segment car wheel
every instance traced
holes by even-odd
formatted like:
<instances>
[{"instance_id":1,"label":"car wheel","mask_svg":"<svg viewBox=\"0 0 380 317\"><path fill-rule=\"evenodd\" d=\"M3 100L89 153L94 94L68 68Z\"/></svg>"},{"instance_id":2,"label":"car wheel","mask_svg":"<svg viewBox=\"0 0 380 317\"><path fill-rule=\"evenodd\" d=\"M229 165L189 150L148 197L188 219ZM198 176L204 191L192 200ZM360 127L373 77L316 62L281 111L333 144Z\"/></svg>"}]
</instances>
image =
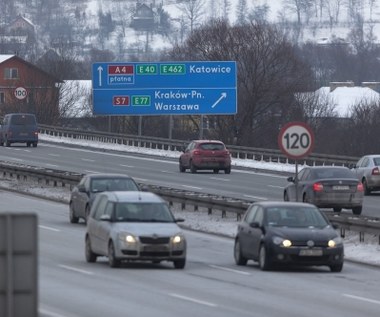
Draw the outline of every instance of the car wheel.
<instances>
[{"instance_id":1,"label":"car wheel","mask_svg":"<svg viewBox=\"0 0 380 317\"><path fill-rule=\"evenodd\" d=\"M303 200L301 200L305 203L306 203L310 202L308 200L308 198L305 192L303 195Z\"/></svg>"},{"instance_id":2,"label":"car wheel","mask_svg":"<svg viewBox=\"0 0 380 317\"><path fill-rule=\"evenodd\" d=\"M284 201L289 201L289 197L287 191L285 191L284 194Z\"/></svg>"},{"instance_id":3,"label":"car wheel","mask_svg":"<svg viewBox=\"0 0 380 317\"><path fill-rule=\"evenodd\" d=\"M28 141L26 144L27 147L30 147L31 145L30 141L29 143Z\"/></svg>"},{"instance_id":4,"label":"car wheel","mask_svg":"<svg viewBox=\"0 0 380 317\"><path fill-rule=\"evenodd\" d=\"M120 261L120 260L116 258L114 245L112 241L109 242L108 250L108 254L109 266L113 268L119 267L121 262Z\"/></svg>"},{"instance_id":5,"label":"car wheel","mask_svg":"<svg viewBox=\"0 0 380 317\"><path fill-rule=\"evenodd\" d=\"M218 174L219 173L219 169L215 169L214 168L213 173Z\"/></svg>"},{"instance_id":6,"label":"car wheel","mask_svg":"<svg viewBox=\"0 0 380 317\"><path fill-rule=\"evenodd\" d=\"M70 223L78 223L79 219L76 215L75 217L75 213L74 209L73 204L74 203L70 202L69 209L69 215Z\"/></svg>"},{"instance_id":7,"label":"car wheel","mask_svg":"<svg viewBox=\"0 0 380 317\"><path fill-rule=\"evenodd\" d=\"M4 142L6 147L10 147L11 145L12 144L8 141L7 137L6 137Z\"/></svg>"},{"instance_id":8,"label":"car wheel","mask_svg":"<svg viewBox=\"0 0 380 317\"><path fill-rule=\"evenodd\" d=\"M371 190L368 188L367 181L364 179L362 182L364 190L364 195L369 195L371 194Z\"/></svg>"},{"instance_id":9,"label":"car wheel","mask_svg":"<svg viewBox=\"0 0 380 317\"><path fill-rule=\"evenodd\" d=\"M230 174L231 172L231 167L229 167L224 170L225 174Z\"/></svg>"},{"instance_id":10,"label":"car wheel","mask_svg":"<svg viewBox=\"0 0 380 317\"><path fill-rule=\"evenodd\" d=\"M182 269L184 268L186 263L186 259L180 259L182 260L177 260L173 261L173 264L176 269Z\"/></svg>"},{"instance_id":11,"label":"car wheel","mask_svg":"<svg viewBox=\"0 0 380 317\"><path fill-rule=\"evenodd\" d=\"M89 217L90 213L90 209L89 205L86 205L85 213L85 217L84 219L86 225L88 222Z\"/></svg>"},{"instance_id":12,"label":"car wheel","mask_svg":"<svg viewBox=\"0 0 380 317\"><path fill-rule=\"evenodd\" d=\"M190 169L191 173L196 173L197 170L192 161L190 163Z\"/></svg>"},{"instance_id":13,"label":"car wheel","mask_svg":"<svg viewBox=\"0 0 380 317\"><path fill-rule=\"evenodd\" d=\"M37 142L34 142L33 145L33 147L37 147Z\"/></svg>"},{"instance_id":14,"label":"car wheel","mask_svg":"<svg viewBox=\"0 0 380 317\"><path fill-rule=\"evenodd\" d=\"M92 263L96 262L97 256L96 254L92 252L92 250L89 236L87 234L85 242L85 251L86 261L90 263Z\"/></svg>"},{"instance_id":15,"label":"car wheel","mask_svg":"<svg viewBox=\"0 0 380 317\"><path fill-rule=\"evenodd\" d=\"M235 241L234 248L234 255L235 263L240 266L246 265L248 260L242 255L241 247L240 242L237 238Z\"/></svg>"},{"instance_id":16,"label":"car wheel","mask_svg":"<svg viewBox=\"0 0 380 317\"><path fill-rule=\"evenodd\" d=\"M333 210L335 212L341 212L342 208L340 207L334 207Z\"/></svg>"},{"instance_id":17,"label":"car wheel","mask_svg":"<svg viewBox=\"0 0 380 317\"><path fill-rule=\"evenodd\" d=\"M358 206L360 207L356 207L352 208L353 214L356 215L360 215L362 211L362 206Z\"/></svg>"},{"instance_id":18,"label":"car wheel","mask_svg":"<svg viewBox=\"0 0 380 317\"><path fill-rule=\"evenodd\" d=\"M269 261L265 245L263 243L260 247L259 256L259 266L261 270L266 271L270 269L270 261Z\"/></svg>"},{"instance_id":19,"label":"car wheel","mask_svg":"<svg viewBox=\"0 0 380 317\"><path fill-rule=\"evenodd\" d=\"M335 265L331 265L330 268L331 272L341 272L343 268L343 263L342 263Z\"/></svg>"},{"instance_id":20,"label":"car wheel","mask_svg":"<svg viewBox=\"0 0 380 317\"><path fill-rule=\"evenodd\" d=\"M182 174L183 173L187 170L186 169L182 164L183 163L179 162L179 170Z\"/></svg>"}]
</instances>

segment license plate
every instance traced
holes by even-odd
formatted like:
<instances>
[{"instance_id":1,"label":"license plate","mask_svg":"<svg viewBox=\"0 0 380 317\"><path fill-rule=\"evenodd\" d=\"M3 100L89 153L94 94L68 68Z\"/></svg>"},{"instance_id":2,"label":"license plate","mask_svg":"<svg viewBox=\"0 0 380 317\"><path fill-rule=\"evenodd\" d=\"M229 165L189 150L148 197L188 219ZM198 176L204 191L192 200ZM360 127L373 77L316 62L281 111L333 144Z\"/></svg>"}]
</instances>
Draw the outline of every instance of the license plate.
<instances>
[{"instance_id":1,"label":"license plate","mask_svg":"<svg viewBox=\"0 0 380 317\"><path fill-rule=\"evenodd\" d=\"M27 133L19 133L20 136L27 136L29 134Z\"/></svg>"},{"instance_id":2,"label":"license plate","mask_svg":"<svg viewBox=\"0 0 380 317\"><path fill-rule=\"evenodd\" d=\"M322 256L323 254L322 250L320 249L303 249L305 250L300 250L299 255L300 256Z\"/></svg>"},{"instance_id":3,"label":"license plate","mask_svg":"<svg viewBox=\"0 0 380 317\"><path fill-rule=\"evenodd\" d=\"M333 186L333 190L349 190L349 186L342 186L336 185L338 186Z\"/></svg>"},{"instance_id":4,"label":"license plate","mask_svg":"<svg viewBox=\"0 0 380 317\"><path fill-rule=\"evenodd\" d=\"M165 246L144 246L144 251L153 252L158 252L167 251L167 247Z\"/></svg>"}]
</instances>

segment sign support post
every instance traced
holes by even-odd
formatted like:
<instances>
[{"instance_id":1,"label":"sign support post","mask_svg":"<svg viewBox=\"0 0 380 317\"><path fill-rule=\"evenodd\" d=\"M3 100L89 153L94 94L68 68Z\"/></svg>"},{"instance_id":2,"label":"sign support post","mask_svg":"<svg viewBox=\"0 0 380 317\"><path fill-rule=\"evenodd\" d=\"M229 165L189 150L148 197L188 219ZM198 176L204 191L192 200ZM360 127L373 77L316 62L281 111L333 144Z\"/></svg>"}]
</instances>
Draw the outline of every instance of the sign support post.
<instances>
[{"instance_id":1,"label":"sign support post","mask_svg":"<svg viewBox=\"0 0 380 317\"><path fill-rule=\"evenodd\" d=\"M295 187L295 198L297 202L299 199L299 190L298 185L299 181L298 176L298 160L305 157L310 154L313 149L314 145L314 136L313 132L309 126L305 123L301 122L290 122L282 127L279 134L278 139L278 144L281 150L287 157L295 160L295 175L294 179Z\"/></svg>"}]
</instances>

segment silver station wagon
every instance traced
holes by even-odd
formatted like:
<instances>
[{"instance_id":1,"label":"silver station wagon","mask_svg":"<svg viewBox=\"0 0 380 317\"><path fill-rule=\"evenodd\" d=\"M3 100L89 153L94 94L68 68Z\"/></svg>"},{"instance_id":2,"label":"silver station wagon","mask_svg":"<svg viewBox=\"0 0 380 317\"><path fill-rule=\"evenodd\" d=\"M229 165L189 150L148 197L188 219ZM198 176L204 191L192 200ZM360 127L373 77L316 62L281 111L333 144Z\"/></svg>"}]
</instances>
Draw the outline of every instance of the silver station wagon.
<instances>
[{"instance_id":1,"label":"silver station wagon","mask_svg":"<svg viewBox=\"0 0 380 317\"><path fill-rule=\"evenodd\" d=\"M116 191L99 193L95 198L87 224L87 231L85 237L85 254L87 262L95 262L99 256L107 256L110 267L119 267L122 261L150 261L157 264L163 261L173 262L175 268L184 269L186 261L186 241L183 233L177 223L184 219L175 219L166 201L154 193L138 191Z\"/></svg>"}]
</instances>

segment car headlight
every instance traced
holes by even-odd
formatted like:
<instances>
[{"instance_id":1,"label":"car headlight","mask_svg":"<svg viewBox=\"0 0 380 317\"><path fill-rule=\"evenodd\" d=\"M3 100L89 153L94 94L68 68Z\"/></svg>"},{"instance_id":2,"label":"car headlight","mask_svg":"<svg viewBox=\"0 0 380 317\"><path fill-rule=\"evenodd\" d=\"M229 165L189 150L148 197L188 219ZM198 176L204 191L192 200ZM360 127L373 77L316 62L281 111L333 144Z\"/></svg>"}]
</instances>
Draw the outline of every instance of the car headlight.
<instances>
[{"instance_id":1,"label":"car headlight","mask_svg":"<svg viewBox=\"0 0 380 317\"><path fill-rule=\"evenodd\" d=\"M328 247L334 248L335 247L339 245L342 245L343 243L343 242L342 238L338 236L338 237L335 238L328 241Z\"/></svg>"},{"instance_id":2,"label":"car headlight","mask_svg":"<svg viewBox=\"0 0 380 317\"><path fill-rule=\"evenodd\" d=\"M125 233L120 233L119 235L119 239L123 242L129 243L133 244L137 242L137 238L132 235L133 234Z\"/></svg>"},{"instance_id":3,"label":"car headlight","mask_svg":"<svg viewBox=\"0 0 380 317\"><path fill-rule=\"evenodd\" d=\"M293 244L292 243L290 240L286 239L276 236L272 238L273 243L276 245L277 245L284 247L289 247Z\"/></svg>"},{"instance_id":4,"label":"car headlight","mask_svg":"<svg viewBox=\"0 0 380 317\"><path fill-rule=\"evenodd\" d=\"M172 240L173 244L178 244L184 242L184 237L181 235L176 235L172 237Z\"/></svg>"}]
</instances>

